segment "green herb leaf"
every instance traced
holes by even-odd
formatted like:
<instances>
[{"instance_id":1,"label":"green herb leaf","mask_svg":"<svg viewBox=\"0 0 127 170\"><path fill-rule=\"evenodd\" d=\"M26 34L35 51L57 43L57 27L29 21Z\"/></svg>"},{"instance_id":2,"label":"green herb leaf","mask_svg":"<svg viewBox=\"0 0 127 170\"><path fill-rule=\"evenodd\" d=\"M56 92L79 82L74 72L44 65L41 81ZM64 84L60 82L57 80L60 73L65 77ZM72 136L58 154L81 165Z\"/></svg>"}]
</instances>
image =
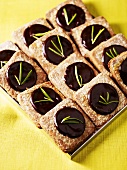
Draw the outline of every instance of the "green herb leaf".
<instances>
[{"instance_id":1,"label":"green herb leaf","mask_svg":"<svg viewBox=\"0 0 127 170\"><path fill-rule=\"evenodd\" d=\"M72 117L68 116L66 117L63 119L62 119L61 123L67 124L65 123L72 124L76 124L83 123L80 119L74 118L70 118Z\"/></svg>"},{"instance_id":2,"label":"green herb leaf","mask_svg":"<svg viewBox=\"0 0 127 170\"><path fill-rule=\"evenodd\" d=\"M54 48L49 47L48 49L54 53L62 57L64 57L62 44L61 43L60 38L57 34L57 37L60 48L51 40L52 45L54 46L56 50L52 49Z\"/></svg>"},{"instance_id":3,"label":"green herb leaf","mask_svg":"<svg viewBox=\"0 0 127 170\"><path fill-rule=\"evenodd\" d=\"M95 37L94 39L94 26L92 26L91 37L92 44L94 44L95 43L97 39L100 35L105 29L105 28L99 30L99 31Z\"/></svg>"},{"instance_id":4,"label":"green herb leaf","mask_svg":"<svg viewBox=\"0 0 127 170\"><path fill-rule=\"evenodd\" d=\"M102 100L99 100L99 103L106 105L113 103L117 103L116 102L118 103L118 101L110 101L110 95L108 91L107 93L106 100L101 94L100 97Z\"/></svg>"},{"instance_id":5,"label":"green herb leaf","mask_svg":"<svg viewBox=\"0 0 127 170\"><path fill-rule=\"evenodd\" d=\"M1 68L8 62L6 61L0 61L0 64Z\"/></svg>"},{"instance_id":6,"label":"green herb leaf","mask_svg":"<svg viewBox=\"0 0 127 170\"><path fill-rule=\"evenodd\" d=\"M76 17L78 15L76 13L74 14L70 20L71 21L69 21L67 12L65 8L63 8L64 15L65 19L67 25L70 25Z\"/></svg>"},{"instance_id":7,"label":"green herb leaf","mask_svg":"<svg viewBox=\"0 0 127 170\"><path fill-rule=\"evenodd\" d=\"M82 77L83 76L79 75L78 74L77 66L75 66L75 76L79 86L82 87L83 85L82 80L83 82L82 78Z\"/></svg>"},{"instance_id":8,"label":"green herb leaf","mask_svg":"<svg viewBox=\"0 0 127 170\"><path fill-rule=\"evenodd\" d=\"M33 34L31 36L36 39L38 39L48 33L50 32L48 31L46 32Z\"/></svg>"},{"instance_id":9,"label":"green herb leaf","mask_svg":"<svg viewBox=\"0 0 127 170\"><path fill-rule=\"evenodd\" d=\"M21 84L22 85L26 82L32 73L32 71L31 69Z\"/></svg>"},{"instance_id":10,"label":"green herb leaf","mask_svg":"<svg viewBox=\"0 0 127 170\"><path fill-rule=\"evenodd\" d=\"M32 73L32 70L30 70L26 77L25 77L23 81L22 80L22 73L23 75L22 70L22 62L20 62L19 75L19 76L18 78L15 74L14 76L19 85L23 85L28 79Z\"/></svg>"},{"instance_id":11,"label":"green herb leaf","mask_svg":"<svg viewBox=\"0 0 127 170\"><path fill-rule=\"evenodd\" d=\"M42 100L35 101L34 103L43 102L48 102L46 101L53 102L54 102L51 97L47 94L45 90L41 87L41 89L40 87L41 91L44 95L44 99Z\"/></svg>"},{"instance_id":12,"label":"green herb leaf","mask_svg":"<svg viewBox=\"0 0 127 170\"><path fill-rule=\"evenodd\" d=\"M107 51L106 53L111 59L117 56L118 54L115 48L113 46L113 50L111 49L110 48L109 53Z\"/></svg>"}]
</instances>

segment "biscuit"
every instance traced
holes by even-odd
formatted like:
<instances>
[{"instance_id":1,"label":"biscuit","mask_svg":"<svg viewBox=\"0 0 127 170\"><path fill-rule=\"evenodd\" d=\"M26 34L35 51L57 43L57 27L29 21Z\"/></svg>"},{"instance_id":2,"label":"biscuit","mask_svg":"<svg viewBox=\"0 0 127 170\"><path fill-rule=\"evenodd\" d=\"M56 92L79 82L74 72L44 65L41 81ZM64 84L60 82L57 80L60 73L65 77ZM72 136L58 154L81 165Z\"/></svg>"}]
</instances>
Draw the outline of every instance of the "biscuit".
<instances>
[{"instance_id":1,"label":"biscuit","mask_svg":"<svg viewBox=\"0 0 127 170\"><path fill-rule=\"evenodd\" d=\"M2 68L7 62L15 52L19 50L19 48L11 41L5 41L7 42L2 42L4 43L0 44L0 68Z\"/></svg>"},{"instance_id":2,"label":"biscuit","mask_svg":"<svg viewBox=\"0 0 127 170\"><path fill-rule=\"evenodd\" d=\"M110 51L109 54L112 53L114 53L112 54L116 56L115 57L117 56L114 52L112 48L113 45L119 45L123 47L127 48L127 40L124 35L120 33L121 34L118 34L114 36L108 40L104 42L103 42L92 50L89 55L89 58L90 60L100 72L104 72L108 74L109 74L109 70L107 70L107 66L108 68L107 63L105 68L104 61L104 49L106 48L110 48L111 45L111 50L113 51L108 50ZM111 59L110 56L109 59ZM116 51L118 54L117 50ZM112 58L112 55L111 56Z\"/></svg>"},{"instance_id":3,"label":"biscuit","mask_svg":"<svg viewBox=\"0 0 127 170\"><path fill-rule=\"evenodd\" d=\"M61 100L65 98L50 82L46 82L41 84L36 85L29 89L19 94L18 93L17 100L19 103L22 109L28 114L31 119L35 124L36 126L40 128L40 117L43 115L37 111L33 106L31 101L31 97L33 92L41 87L41 88L44 87L42 88L46 87L52 89L54 91L60 96Z\"/></svg>"},{"instance_id":4,"label":"biscuit","mask_svg":"<svg viewBox=\"0 0 127 170\"><path fill-rule=\"evenodd\" d=\"M74 44L68 35L66 35L64 31L61 28L55 29L51 31L47 34L42 37L38 40L33 43L29 48L31 52L33 58L37 60L48 75L58 64L67 57L69 56L62 56L62 57L58 55L54 57L56 58L55 59L53 62L53 56L51 56L55 53L51 51L50 51L48 47L47 51L48 49L48 52L51 52L50 58L51 57L49 61L45 55L45 43L47 43L48 45L49 41L48 40L48 44L47 41L47 40L52 37L54 36L58 38L58 35L60 38L60 36L66 40L68 41L66 42L70 44L68 45L67 43L67 48L66 50L66 45L63 40L63 44L61 44L63 49L63 53L67 52L72 53L77 52L76 46ZM52 48L58 52L59 52L54 45L52 45L53 42L52 39L50 42L52 42L50 45L54 46ZM54 63L57 61L58 62L59 60L59 63ZM64 49L65 47L65 51ZM59 46L59 43L58 44Z\"/></svg>"},{"instance_id":5,"label":"biscuit","mask_svg":"<svg viewBox=\"0 0 127 170\"><path fill-rule=\"evenodd\" d=\"M45 19L41 18L34 20L28 23L27 23L16 30L12 33L12 37L14 42L18 45L21 50L29 56L31 57L30 51L29 50L29 46L27 46L26 41L24 35L24 31L28 28L33 25L39 24L40 25L45 26L50 29L52 29L51 27Z\"/></svg>"},{"instance_id":6,"label":"biscuit","mask_svg":"<svg viewBox=\"0 0 127 170\"><path fill-rule=\"evenodd\" d=\"M95 126L93 124L86 115L80 108L78 105L71 100L69 99L65 99L50 111L45 114L45 115L41 117L40 122L40 123L42 127L50 136L61 149L62 151L67 152L72 152L77 149L80 145L84 143L87 139L89 137L95 132ZM82 133L79 137L74 137L74 138L67 135L63 135L56 126L56 119L55 121L56 114L61 110L66 108L69 108L78 110L82 115L84 117L85 123L85 128ZM72 126L72 124L68 124L71 126ZM66 113L68 114L67 111Z\"/></svg>"},{"instance_id":7,"label":"biscuit","mask_svg":"<svg viewBox=\"0 0 127 170\"><path fill-rule=\"evenodd\" d=\"M108 65L111 73L113 77L114 79L115 77L115 79L120 87L121 87L121 89L127 96L127 86L123 81L120 74L121 66L121 65L127 58L127 52L124 52L122 53L118 56L110 60Z\"/></svg>"},{"instance_id":8,"label":"biscuit","mask_svg":"<svg viewBox=\"0 0 127 170\"><path fill-rule=\"evenodd\" d=\"M48 77L49 77L49 79L56 88L68 98L74 99L73 98L73 96L77 90L77 89L82 87L83 86L83 82L78 83L78 80L76 79L76 69L74 72L74 76L72 73L72 71L68 70L69 73L71 73L67 75L67 69L71 66L77 63L81 63L85 64L90 67L90 73L88 74L88 78L91 76L93 77L87 80L87 82L89 81L95 76L97 75L97 71L93 68L89 62L77 52L72 54L65 60L61 63L52 71L50 73ZM83 77L83 81L85 81L86 76L89 71L87 68L88 67L85 67L87 70L81 73L86 75L85 76L81 76ZM83 68L84 67L78 66L82 68L80 68L77 67L77 72L79 72L79 69L84 69ZM72 80L68 80L70 81L68 85L67 78L71 78ZM72 87L73 84L75 88L70 88ZM71 77L73 76L75 77L74 79ZM77 83L74 85L73 83L73 82ZM66 75L66 79L65 77ZM78 76L79 78L79 75Z\"/></svg>"},{"instance_id":9,"label":"biscuit","mask_svg":"<svg viewBox=\"0 0 127 170\"><path fill-rule=\"evenodd\" d=\"M1 67L0 74L0 85L6 90L8 94L12 96L13 98L17 99L17 95L21 92L19 91L14 90L14 88L12 88L8 81L7 73L9 69L12 64L20 61L24 61L28 63L32 66L33 66L36 72L37 76L36 84L42 83L46 81L47 77L44 71L29 57L24 53L22 51L19 51L15 52L15 53L8 62L2 69Z\"/></svg>"},{"instance_id":10,"label":"biscuit","mask_svg":"<svg viewBox=\"0 0 127 170\"><path fill-rule=\"evenodd\" d=\"M112 80L110 77L105 74L101 73L100 73L88 83L82 87L82 88L77 91L74 97L76 101L79 105L86 113L91 119L95 125L99 128L103 125L119 111L127 104L127 100L124 95L121 91ZM94 110L93 109L90 104L89 101L89 95L92 88L94 86L100 83L106 83L113 86L116 90L119 98L118 106L116 108L113 112L109 114L103 115ZM99 94L100 89L96 92ZM109 100L108 98L107 100ZM105 111L107 111L106 109ZM109 97L110 99L110 96Z\"/></svg>"},{"instance_id":11,"label":"biscuit","mask_svg":"<svg viewBox=\"0 0 127 170\"><path fill-rule=\"evenodd\" d=\"M57 13L60 9L66 5L70 4L71 5L75 5L83 10L84 14L85 12L84 18L85 20L82 24L87 21L92 19L92 16L84 4L81 0L68 0L60 4L56 7L50 10L46 13L46 17L49 22L53 25L53 27L57 28L60 27L61 23L60 25L57 17ZM70 32L66 31L67 34ZM72 13L72 8L71 11ZM63 27L62 28L65 30ZM80 16L81 18L81 15Z\"/></svg>"},{"instance_id":12,"label":"biscuit","mask_svg":"<svg viewBox=\"0 0 127 170\"><path fill-rule=\"evenodd\" d=\"M114 33L112 29L107 21L104 17L100 16L99 16L95 18L86 22L86 23L81 25L81 26L78 27L73 29L72 31L72 35L76 43L77 44L82 55L85 56L87 53L88 55L90 50L85 47L82 43L82 39L81 36L83 31L90 26L99 25L99 26L103 26L105 29L105 30L109 31L107 32L111 34L110 35L108 38L110 38L111 35L111 37L114 36ZM92 44L92 40L90 42L90 38L91 40L92 38L91 33L92 35L92 29L91 32L89 36L91 36L87 39L89 39L89 43ZM94 40L96 36L99 33L99 30L97 34L96 32L96 35L94 35ZM97 42L94 42L93 45L99 45L99 44L94 44ZM93 34L94 34L94 30L93 29ZM98 40L98 39L99 38L95 39ZM98 42L100 43L100 41Z\"/></svg>"}]
</instances>

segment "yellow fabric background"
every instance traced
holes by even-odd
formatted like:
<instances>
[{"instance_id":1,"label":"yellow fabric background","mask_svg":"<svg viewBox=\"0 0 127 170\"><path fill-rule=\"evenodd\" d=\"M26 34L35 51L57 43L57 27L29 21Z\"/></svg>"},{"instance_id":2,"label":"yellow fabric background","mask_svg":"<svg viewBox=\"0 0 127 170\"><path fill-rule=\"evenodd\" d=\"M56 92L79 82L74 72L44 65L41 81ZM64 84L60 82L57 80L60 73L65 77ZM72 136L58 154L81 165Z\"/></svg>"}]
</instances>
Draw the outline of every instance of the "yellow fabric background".
<instances>
[{"instance_id":1,"label":"yellow fabric background","mask_svg":"<svg viewBox=\"0 0 127 170\"><path fill-rule=\"evenodd\" d=\"M34 125L16 103L0 88L0 170L71 170L69 169L76 170L126 170L127 168L127 111L126 111L118 118L97 137L85 148L75 157L73 161L71 160L64 154L38 129ZM61 0L17 0L0 0L0 43L11 39L11 32L24 24L40 17L44 17L46 11L59 4ZM127 4L126 0L117 0L113 1L109 0L83 0L88 8L94 16L103 15L107 19L115 31L116 33L121 32L127 37L127 30L126 32L127 24Z\"/></svg>"}]
</instances>

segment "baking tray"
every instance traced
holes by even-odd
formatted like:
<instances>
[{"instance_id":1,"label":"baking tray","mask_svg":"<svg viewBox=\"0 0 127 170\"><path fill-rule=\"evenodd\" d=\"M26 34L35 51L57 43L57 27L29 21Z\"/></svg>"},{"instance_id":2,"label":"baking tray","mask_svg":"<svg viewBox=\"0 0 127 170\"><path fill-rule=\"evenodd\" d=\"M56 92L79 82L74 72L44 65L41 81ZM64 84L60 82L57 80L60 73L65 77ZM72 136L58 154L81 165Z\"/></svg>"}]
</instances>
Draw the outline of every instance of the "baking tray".
<instances>
[{"instance_id":1,"label":"baking tray","mask_svg":"<svg viewBox=\"0 0 127 170\"><path fill-rule=\"evenodd\" d=\"M66 153L67 156L71 159L72 159L85 147L93 140L108 126L117 118L127 109L127 105L116 114L108 121L106 121L108 122L104 124L100 129L96 130L96 132L92 134L93 135L89 137L79 148L72 153ZM4 96L5 96L8 101L9 99L9 101L12 105L12 107L17 108L19 108L23 113L21 114L25 114L25 111L23 111L19 104L8 94L6 92L3 88L0 87L0 93L4 94ZM44 133L47 137L47 141L49 137L50 140L51 139L46 132L42 131L42 133Z\"/></svg>"}]
</instances>

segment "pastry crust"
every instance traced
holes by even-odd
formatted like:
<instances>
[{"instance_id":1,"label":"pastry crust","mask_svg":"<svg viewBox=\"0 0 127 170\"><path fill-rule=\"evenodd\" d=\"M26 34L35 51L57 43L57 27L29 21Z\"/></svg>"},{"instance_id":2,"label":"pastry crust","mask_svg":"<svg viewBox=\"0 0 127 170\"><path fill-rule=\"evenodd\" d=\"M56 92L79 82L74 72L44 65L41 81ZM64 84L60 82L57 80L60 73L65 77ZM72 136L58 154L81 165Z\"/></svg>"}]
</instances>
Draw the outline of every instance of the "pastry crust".
<instances>
[{"instance_id":1,"label":"pastry crust","mask_svg":"<svg viewBox=\"0 0 127 170\"><path fill-rule=\"evenodd\" d=\"M81 0L68 0L60 4L54 8L50 10L46 13L46 17L48 21L49 20L50 23L56 28L61 27L57 24L56 17L57 13L60 8L68 4L72 4L77 6L81 8L84 12L85 13L86 21L93 19L92 18L92 16L84 4ZM66 31L67 35L69 32Z\"/></svg>"},{"instance_id":2,"label":"pastry crust","mask_svg":"<svg viewBox=\"0 0 127 170\"><path fill-rule=\"evenodd\" d=\"M23 26L22 26L13 32L12 35L13 41L19 46L21 50L29 56L31 57L31 56L30 52L29 47L26 46L25 42L24 35L23 35L26 28L32 25L37 24L43 25L49 28L49 29L53 29L51 27L45 19L41 18L40 18L36 20L34 20L28 23Z\"/></svg>"},{"instance_id":3,"label":"pastry crust","mask_svg":"<svg viewBox=\"0 0 127 170\"><path fill-rule=\"evenodd\" d=\"M5 50L11 50L18 51L20 49L11 41L5 41L7 42L2 42L4 43L0 44L0 51Z\"/></svg>"},{"instance_id":4,"label":"pastry crust","mask_svg":"<svg viewBox=\"0 0 127 170\"><path fill-rule=\"evenodd\" d=\"M95 126L93 124L86 115L80 108L78 105L71 100L69 99L65 99L50 111L42 117L41 116L40 123L42 127L50 136L60 148L62 150L65 152L73 152L75 150L82 144L87 140L87 138L95 132ZM65 107L68 107L75 108L80 111L83 115L84 116L86 125L84 133L79 137L75 138L70 138L67 136L62 135L57 129L54 122L54 115L61 109Z\"/></svg>"},{"instance_id":5,"label":"pastry crust","mask_svg":"<svg viewBox=\"0 0 127 170\"><path fill-rule=\"evenodd\" d=\"M108 72L107 70L104 66L102 60L103 62L103 50L106 48L111 46L112 45L120 45L126 48L127 48L127 40L124 35L120 33L121 34L118 34L114 36L108 40L104 42L103 42L92 50L89 54L89 56L88 56L90 60L100 72L106 72L104 73L109 74L109 70Z\"/></svg>"},{"instance_id":6,"label":"pastry crust","mask_svg":"<svg viewBox=\"0 0 127 170\"><path fill-rule=\"evenodd\" d=\"M116 85L110 77L105 74L101 73L93 79L92 80L90 83L88 83L82 87L82 88L77 91L74 97L76 101L79 105L86 113L91 119L95 125L99 128L103 125L112 117L119 111L127 104L127 100L124 95L121 91ZM91 88L96 84L98 84L99 83L107 83L113 86L116 90L118 94L119 98L119 103L117 107L111 114L105 115L101 115L97 113L93 110L89 104L88 98L88 94Z\"/></svg>"},{"instance_id":7,"label":"pastry crust","mask_svg":"<svg viewBox=\"0 0 127 170\"><path fill-rule=\"evenodd\" d=\"M65 97L49 82L46 82L41 84L36 85L29 89L19 94L18 93L17 99L19 103L20 104L22 109L28 114L31 119L35 124L37 127L41 128L40 123L40 118L42 115L35 110L32 105L30 101L32 93L32 92L41 87L47 87L53 89L61 98L62 99L66 98Z\"/></svg>"},{"instance_id":8,"label":"pastry crust","mask_svg":"<svg viewBox=\"0 0 127 170\"><path fill-rule=\"evenodd\" d=\"M15 53L8 62L2 69L1 67L0 74L0 85L6 90L8 94L12 96L13 98L17 99L17 95L21 92L17 91L16 91L12 88L11 87L8 82L7 80L6 73L10 65L15 62L20 61L24 61L29 63L35 68L37 75L37 79L36 84L42 83L46 81L47 77L43 70L29 57L26 54L19 50L20 51L15 52Z\"/></svg>"},{"instance_id":9,"label":"pastry crust","mask_svg":"<svg viewBox=\"0 0 127 170\"><path fill-rule=\"evenodd\" d=\"M73 90L69 88L65 82L65 78L64 78L66 71L67 67L72 64L78 62L82 62L86 64L92 68L94 72L95 75L99 74L98 73L90 64L88 61L77 52L77 53L72 54L65 60L61 63L51 72L50 71L49 78L50 80L55 87L68 98L69 98L73 99L73 95L74 95L76 91Z\"/></svg>"},{"instance_id":10,"label":"pastry crust","mask_svg":"<svg viewBox=\"0 0 127 170\"><path fill-rule=\"evenodd\" d=\"M43 46L47 38L54 35L58 35L62 36L68 40L69 40L72 45L73 51L73 52L77 52L76 46L74 44L68 35L66 35L64 31L60 28L56 29L55 29L51 31L47 34L42 37L38 40L37 40L33 43L32 44L29 48L31 52L33 58L37 60L40 64L47 74L49 74L57 65L54 64L49 62L46 58L43 53Z\"/></svg>"},{"instance_id":11,"label":"pastry crust","mask_svg":"<svg viewBox=\"0 0 127 170\"><path fill-rule=\"evenodd\" d=\"M119 68L122 63L127 57L127 52L124 52L122 53L118 56L114 58L109 61L108 66L110 70L110 71L112 74L112 75L115 79L121 88L123 92L127 95L127 87L123 82L123 81L120 76Z\"/></svg>"},{"instance_id":12,"label":"pastry crust","mask_svg":"<svg viewBox=\"0 0 127 170\"><path fill-rule=\"evenodd\" d=\"M112 29L106 19L102 16L99 16L95 18L86 22L87 23L80 25L82 26L77 27L72 30L72 36L74 37L76 44L77 44L82 55L85 56L87 54L89 54L89 50L84 47L81 41L81 35L83 30L87 27L94 24L98 24L103 26L109 31L111 36L114 36L115 35Z\"/></svg>"}]
</instances>

